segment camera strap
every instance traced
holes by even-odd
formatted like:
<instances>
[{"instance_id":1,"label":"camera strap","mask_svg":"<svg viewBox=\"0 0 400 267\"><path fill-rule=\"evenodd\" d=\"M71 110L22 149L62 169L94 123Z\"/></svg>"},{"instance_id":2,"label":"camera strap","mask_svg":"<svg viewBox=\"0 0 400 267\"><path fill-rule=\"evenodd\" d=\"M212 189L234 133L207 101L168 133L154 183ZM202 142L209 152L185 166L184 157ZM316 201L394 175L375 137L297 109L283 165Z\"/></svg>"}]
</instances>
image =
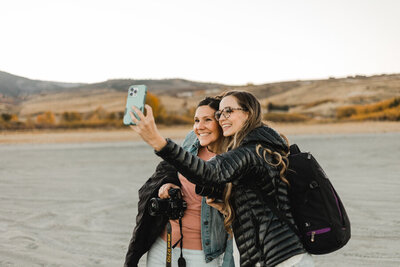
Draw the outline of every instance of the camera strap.
<instances>
[{"instance_id":1,"label":"camera strap","mask_svg":"<svg viewBox=\"0 0 400 267\"><path fill-rule=\"evenodd\" d=\"M172 248L175 248L179 242L180 244L180 250L181 248L180 258L178 260L178 267L186 267L186 262L184 258L183 257L183 240L182 223L182 218L179 218L179 222L181 238L174 244Z\"/></svg>"},{"instance_id":2,"label":"camera strap","mask_svg":"<svg viewBox=\"0 0 400 267\"><path fill-rule=\"evenodd\" d=\"M169 221L170 220L168 220L166 228L167 228L167 243L166 260L166 267L171 267L171 262L172 258L171 251L172 253L171 247L171 243L172 239L171 238L172 234L172 230L171 225Z\"/></svg>"},{"instance_id":3,"label":"camera strap","mask_svg":"<svg viewBox=\"0 0 400 267\"><path fill-rule=\"evenodd\" d=\"M183 241L182 224L182 220L180 217L179 221L181 238L171 247L172 235L172 229L169 219L167 222L167 227L166 225L167 231L167 242L166 261L166 267L171 267L172 257L172 249L176 247L179 242L180 244L181 252L180 257L178 260L178 267L186 267L186 262L184 258L183 257Z\"/></svg>"}]
</instances>

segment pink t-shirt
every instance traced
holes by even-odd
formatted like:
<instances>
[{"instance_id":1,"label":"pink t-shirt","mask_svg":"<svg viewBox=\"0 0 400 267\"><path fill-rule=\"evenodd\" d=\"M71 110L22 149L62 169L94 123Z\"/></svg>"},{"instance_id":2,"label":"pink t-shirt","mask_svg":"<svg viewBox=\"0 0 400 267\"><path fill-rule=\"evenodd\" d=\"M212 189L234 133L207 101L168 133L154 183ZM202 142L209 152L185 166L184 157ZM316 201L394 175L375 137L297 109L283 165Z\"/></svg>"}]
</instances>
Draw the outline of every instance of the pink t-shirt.
<instances>
[{"instance_id":1,"label":"pink t-shirt","mask_svg":"<svg viewBox=\"0 0 400 267\"><path fill-rule=\"evenodd\" d=\"M184 177L180 174L177 175L182 185L181 188L183 194L183 198L187 203L187 208L184 215L182 219L182 232L184 237L183 240L183 248L187 249L198 250L202 250L201 237L201 206L202 196L195 194L195 185L191 183ZM172 245L174 245L180 238L179 220L170 220L172 228ZM199 149L198 155L201 159L208 160L216 155L203 147ZM161 236L165 242L167 240L166 235L166 231L165 229Z\"/></svg>"}]
</instances>

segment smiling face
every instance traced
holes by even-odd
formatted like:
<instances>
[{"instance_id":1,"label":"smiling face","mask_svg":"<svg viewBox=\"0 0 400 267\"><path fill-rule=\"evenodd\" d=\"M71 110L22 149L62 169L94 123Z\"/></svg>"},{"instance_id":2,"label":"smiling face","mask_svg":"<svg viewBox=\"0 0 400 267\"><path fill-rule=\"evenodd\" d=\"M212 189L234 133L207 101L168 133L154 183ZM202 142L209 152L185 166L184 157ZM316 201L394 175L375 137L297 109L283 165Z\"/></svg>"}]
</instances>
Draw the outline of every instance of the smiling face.
<instances>
[{"instance_id":1,"label":"smiling face","mask_svg":"<svg viewBox=\"0 0 400 267\"><path fill-rule=\"evenodd\" d=\"M247 111L239 110L237 108L242 108L238 103L237 99L233 96L229 95L222 99L220 103L219 110L223 110L229 106L232 110L232 111L227 119L224 115L221 115L219 119L219 123L222 128L224 137L231 136L240 131L245 123L249 116Z\"/></svg>"},{"instance_id":2,"label":"smiling face","mask_svg":"<svg viewBox=\"0 0 400 267\"><path fill-rule=\"evenodd\" d=\"M194 123L193 127L194 131L197 136L201 146L206 147L212 147L221 135L220 128L214 116L215 110L209 106L199 106L196 111L194 118Z\"/></svg>"}]
</instances>

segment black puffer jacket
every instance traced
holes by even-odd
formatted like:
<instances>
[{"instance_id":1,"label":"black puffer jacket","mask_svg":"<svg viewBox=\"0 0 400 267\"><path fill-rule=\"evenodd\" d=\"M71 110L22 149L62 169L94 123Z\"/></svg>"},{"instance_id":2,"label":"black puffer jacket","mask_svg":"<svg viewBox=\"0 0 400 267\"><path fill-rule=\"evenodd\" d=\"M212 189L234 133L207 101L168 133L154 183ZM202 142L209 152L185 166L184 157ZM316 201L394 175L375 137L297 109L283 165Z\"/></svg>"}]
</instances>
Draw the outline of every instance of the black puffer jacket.
<instances>
[{"instance_id":1,"label":"black puffer jacket","mask_svg":"<svg viewBox=\"0 0 400 267\"><path fill-rule=\"evenodd\" d=\"M232 203L235 214L235 218L232 226L237 246L241 256L240 260L241 266L255 266L258 262L265 266L274 266L297 254L305 253L305 251L298 237L287 224L276 216L267 205L265 201L269 201L285 214L289 221L293 222L287 195L287 186L279 179L279 170L267 162L257 154L256 147L258 143L274 151L279 150L287 151L287 145L277 132L267 126L263 126L255 129L247 135L238 148L219 155L209 161L204 161L197 157L192 155L170 140L168 140L167 145L157 154L177 168L187 179L196 184L203 185L210 185L223 184L229 182L233 182ZM270 162L274 162L268 152L265 158Z\"/></svg>"},{"instance_id":2,"label":"black puffer jacket","mask_svg":"<svg viewBox=\"0 0 400 267\"><path fill-rule=\"evenodd\" d=\"M140 259L150 248L155 241L161 234L169 218L165 216L158 216L154 217L149 215L146 211L150 199L154 197L158 197L158 190L163 184L170 183L180 186L182 186L178 178L176 169L165 161L162 161L156 168L155 172L139 190L138 213L136 219L136 226L129 244L128 250L126 256L124 267L136 267Z\"/></svg>"}]
</instances>

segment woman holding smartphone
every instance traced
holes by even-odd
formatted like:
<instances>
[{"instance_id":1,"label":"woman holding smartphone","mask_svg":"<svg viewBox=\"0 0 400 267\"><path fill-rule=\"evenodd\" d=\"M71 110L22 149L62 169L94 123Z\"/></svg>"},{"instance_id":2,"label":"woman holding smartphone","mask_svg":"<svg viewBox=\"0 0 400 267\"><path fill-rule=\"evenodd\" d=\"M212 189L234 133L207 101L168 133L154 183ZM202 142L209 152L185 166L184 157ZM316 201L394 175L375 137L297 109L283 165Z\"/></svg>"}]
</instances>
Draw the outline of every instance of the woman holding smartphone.
<instances>
[{"instance_id":1,"label":"woman holding smartphone","mask_svg":"<svg viewBox=\"0 0 400 267\"><path fill-rule=\"evenodd\" d=\"M211 201L195 193L195 185L189 182L185 177L178 173L175 168L165 162L161 162L153 175L139 191L139 200L137 222L127 253L125 266L136 266L141 256L147 252L147 267L165 266L166 260L166 244L167 236L165 228L168 219L164 216L153 217L148 214L147 208L150 198L157 196L163 199L169 198L168 190L172 188L180 188L184 199L187 204L187 208L182 219L183 253L187 267L206 266L215 267L219 266L228 267L234 267L232 242L224 228L224 218L218 211L206 204ZM221 151L223 141L222 130L215 118L215 113L219 108L220 99L208 97L199 103L195 113L193 129L186 137L183 143L183 148L190 153L204 160L208 160ZM180 226L178 220L171 220L172 232L172 244L176 243L181 237ZM180 248L176 247L172 253L172 266L178 266L177 262L180 255Z\"/></svg>"},{"instance_id":2,"label":"woman holding smartphone","mask_svg":"<svg viewBox=\"0 0 400 267\"><path fill-rule=\"evenodd\" d=\"M232 91L225 94L222 99L216 117L223 130L223 135L229 139L227 152L218 155L207 161L188 153L172 141L161 136L155 125L150 106L146 106L147 116L136 110L141 120L134 119L138 125L130 127L136 132L150 145L156 150L156 154L175 167L191 182L199 185L216 186L232 183L231 196L226 196L232 203L225 202L228 213L224 223L228 231L232 228L240 255L240 266L314 266L312 258L306 252L299 238L286 221L294 223L290 208L290 203L288 197L288 183L284 176L287 168L287 156L289 152L289 142L274 130L263 123L260 103L252 94L242 91ZM267 205L273 205L285 215L287 220L281 220ZM234 211L229 213L229 207Z\"/></svg>"}]
</instances>

